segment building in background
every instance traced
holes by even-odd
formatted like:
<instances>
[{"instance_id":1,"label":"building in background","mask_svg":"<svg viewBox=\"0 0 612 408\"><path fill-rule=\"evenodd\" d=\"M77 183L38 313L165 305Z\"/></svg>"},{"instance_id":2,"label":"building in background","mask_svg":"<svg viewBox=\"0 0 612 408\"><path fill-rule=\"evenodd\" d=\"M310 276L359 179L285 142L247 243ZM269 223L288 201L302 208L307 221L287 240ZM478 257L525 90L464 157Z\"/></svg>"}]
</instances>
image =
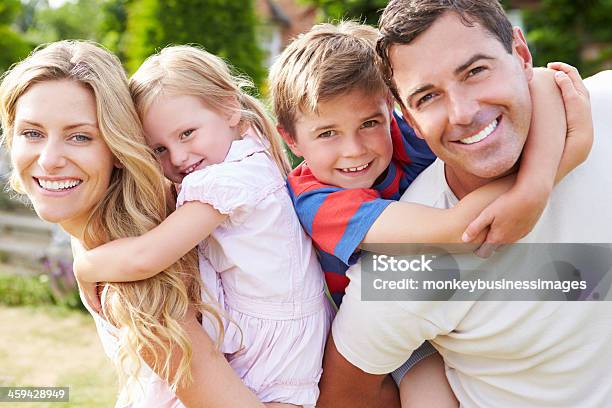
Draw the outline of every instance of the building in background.
<instances>
[{"instance_id":1,"label":"building in background","mask_svg":"<svg viewBox=\"0 0 612 408\"><path fill-rule=\"evenodd\" d=\"M259 28L260 44L265 53L265 65L268 69L275 59L292 39L299 34L308 31L315 23L317 19L318 11L315 6L302 4L295 0L256 0L255 5L258 13L262 22Z\"/></svg>"}]
</instances>

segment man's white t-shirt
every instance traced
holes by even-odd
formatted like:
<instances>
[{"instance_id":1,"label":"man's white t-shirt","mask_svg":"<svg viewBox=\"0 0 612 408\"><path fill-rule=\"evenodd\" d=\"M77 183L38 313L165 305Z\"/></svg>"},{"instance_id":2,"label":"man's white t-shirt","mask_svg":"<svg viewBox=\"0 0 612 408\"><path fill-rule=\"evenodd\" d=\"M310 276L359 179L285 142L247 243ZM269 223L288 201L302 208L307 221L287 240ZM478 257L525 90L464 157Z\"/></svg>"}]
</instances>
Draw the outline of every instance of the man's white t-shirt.
<instances>
[{"instance_id":1,"label":"man's white t-shirt","mask_svg":"<svg viewBox=\"0 0 612 408\"><path fill-rule=\"evenodd\" d=\"M332 329L336 347L345 358L366 372L377 374L389 373L401 365L424 340L430 340L445 360L447 377L461 405L467 407L515 406L528 407L593 407L612 406L612 382L609 378L612 362L612 303L608 301L560 302L474 301L450 302L437 301L407 302L361 302L361 267L353 267L348 272L350 283ZM590 90L595 130L595 142L588 160L564 179L554 190L548 206L535 228L522 242L537 243L612 243L612 71L606 71L584 81ZM459 202L446 183L443 164L439 159L415 180L401 199L441 208L449 208ZM455 256L459 263L478 264L481 269L530 272L524 268L534 265L527 252L529 245L512 247L484 261L472 255ZM607 301L612 294L605 292Z\"/></svg>"}]
</instances>

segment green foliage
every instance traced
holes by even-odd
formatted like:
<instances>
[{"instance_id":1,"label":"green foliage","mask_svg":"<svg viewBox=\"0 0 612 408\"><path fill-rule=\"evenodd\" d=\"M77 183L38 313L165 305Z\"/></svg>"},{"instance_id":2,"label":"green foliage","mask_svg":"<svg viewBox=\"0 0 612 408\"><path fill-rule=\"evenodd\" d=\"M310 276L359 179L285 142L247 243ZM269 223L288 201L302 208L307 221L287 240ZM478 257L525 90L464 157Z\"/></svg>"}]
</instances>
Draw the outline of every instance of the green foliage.
<instances>
[{"instance_id":1,"label":"green foliage","mask_svg":"<svg viewBox=\"0 0 612 408\"><path fill-rule=\"evenodd\" d=\"M381 13L387 4L389 0L301 0L304 2L317 6L324 14L327 19L335 20L350 19L360 21L371 25L376 26Z\"/></svg>"},{"instance_id":2,"label":"green foliage","mask_svg":"<svg viewBox=\"0 0 612 408\"><path fill-rule=\"evenodd\" d=\"M602 69L603 63L610 60L612 52L612 0L585 0L578 2L571 0L542 0L536 9L524 11L524 16L527 29L527 38L534 53L535 65L545 65L548 61L562 60L578 67L583 76L588 76ZM587 55L583 52L590 46L599 48L593 55Z\"/></svg>"},{"instance_id":3,"label":"green foliage","mask_svg":"<svg viewBox=\"0 0 612 408\"><path fill-rule=\"evenodd\" d=\"M237 68L248 75L259 85L264 76L262 65L263 54L256 43L255 28L257 22L252 0L170 0L166 1L154 0L134 0L129 4L125 45L128 70L134 72L144 59L156 50L170 44L197 44L202 46L208 51L228 60Z\"/></svg>"},{"instance_id":4,"label":"green foliage","mask_svg":"<svg viewBox=\"0 0 612 408\"><path fill-rule=\"evenodd\" d=\"M35 306L54 305L69 309L83 309L77 290L75 289L70 293L60 297L55 294L50 284L50 279L47 274L43 274L36 276L25 276L8 274L0 272L0 304L8 306Z\"/></svg>"},{"instance_id":5,"label":"green foliage","mask_svg":"<svg viewBox=\"0 0 612 408\"><path fill-rule=\"evenodd\" d=\"M27 56L31 49L31 45L10 27L13 21L21 11L21 4L19 0L2 0L0 3L0 73L8 68L15 62Z\"/></svg>"}]
</instances>

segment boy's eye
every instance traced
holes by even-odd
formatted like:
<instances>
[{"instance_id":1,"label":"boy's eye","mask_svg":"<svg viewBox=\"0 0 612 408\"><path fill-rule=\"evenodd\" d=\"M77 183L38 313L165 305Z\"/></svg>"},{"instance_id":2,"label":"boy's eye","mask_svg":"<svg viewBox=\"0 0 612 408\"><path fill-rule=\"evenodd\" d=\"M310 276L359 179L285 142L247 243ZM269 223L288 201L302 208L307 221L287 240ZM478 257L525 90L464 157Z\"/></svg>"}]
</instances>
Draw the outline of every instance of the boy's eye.
<instances>
[{"instance_id":1,"label":"boy's eye","mask_svg":"<svg viewBox=\"0 0 612 408\"><path fill-rule=\"evenodd\" d=\"M159 146L155 148L154 147L153 151L155 155L159 155L163 154L166 150L167 149L163 146Z\"/></svg>"},{"instance_id":2,"label":"boy's eye","mask_svg":"<svg viewBox=\"0 0 612 408\"><path fill-rule=\"evenodd\" d=\"M76 142L82 143L84 142L91 141L92 139L92 138L86 135L82 134L75 134L70 137L70 139Z\"/></svg>"},{"instance_id":3,"label":"boy's eye","mask_svg":"<svg viewBox=\"0 0 612 408\"><path fill-rule=\"evenodd\" d=\"M362 128L370 128L375 126L379 123L378 122L377 120L368 120L362 124Z\"/></svg>"},{"instance_id":4,"label":"boy's eye","mask_svg":"<svg viewBox=\"0 0 612 408\"><path fill-rule=\"evenodd\" d=\"M328 138L333 136L337 133L336 132L332 130L329 130L319 134L318 137L319 138Z\"/></svg>"},{"instance_id":5,"label":"boy's eye","mask_svg":"<svg viewBox=\"0 0 612 408\"><path fill-rule=\"evenodd\" d=\"M180 139L184 139L189 137L190 136L191 136L194 131L194 129L190 129L181 133L180 138Z\"/></svg>"}]
</instances>

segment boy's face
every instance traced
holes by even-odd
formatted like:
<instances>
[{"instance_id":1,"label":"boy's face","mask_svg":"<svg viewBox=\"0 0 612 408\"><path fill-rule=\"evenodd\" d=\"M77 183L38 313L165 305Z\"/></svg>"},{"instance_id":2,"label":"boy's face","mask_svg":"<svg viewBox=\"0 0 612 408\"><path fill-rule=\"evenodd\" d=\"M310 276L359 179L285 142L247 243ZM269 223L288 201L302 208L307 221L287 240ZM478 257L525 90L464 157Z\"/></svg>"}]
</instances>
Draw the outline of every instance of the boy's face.
<instances>
[{"instance_id":1,"label":"boy's face","mask_svg":"<svg viewBox=\"0 0 612 408\"><path fill-rule=\"evenodd\" d=\"M393 151L390 133L390 119L392 111L392 101L386 94L378 95L370 95L360 90L357 90L319 103L317 113L298 113L296 120L294 140L288 140L289 146L294 154L303 158L317 179L325 184L346 188L371 188L377 179L387 168L391 160Z\"/></svg>"}]
</instances>

